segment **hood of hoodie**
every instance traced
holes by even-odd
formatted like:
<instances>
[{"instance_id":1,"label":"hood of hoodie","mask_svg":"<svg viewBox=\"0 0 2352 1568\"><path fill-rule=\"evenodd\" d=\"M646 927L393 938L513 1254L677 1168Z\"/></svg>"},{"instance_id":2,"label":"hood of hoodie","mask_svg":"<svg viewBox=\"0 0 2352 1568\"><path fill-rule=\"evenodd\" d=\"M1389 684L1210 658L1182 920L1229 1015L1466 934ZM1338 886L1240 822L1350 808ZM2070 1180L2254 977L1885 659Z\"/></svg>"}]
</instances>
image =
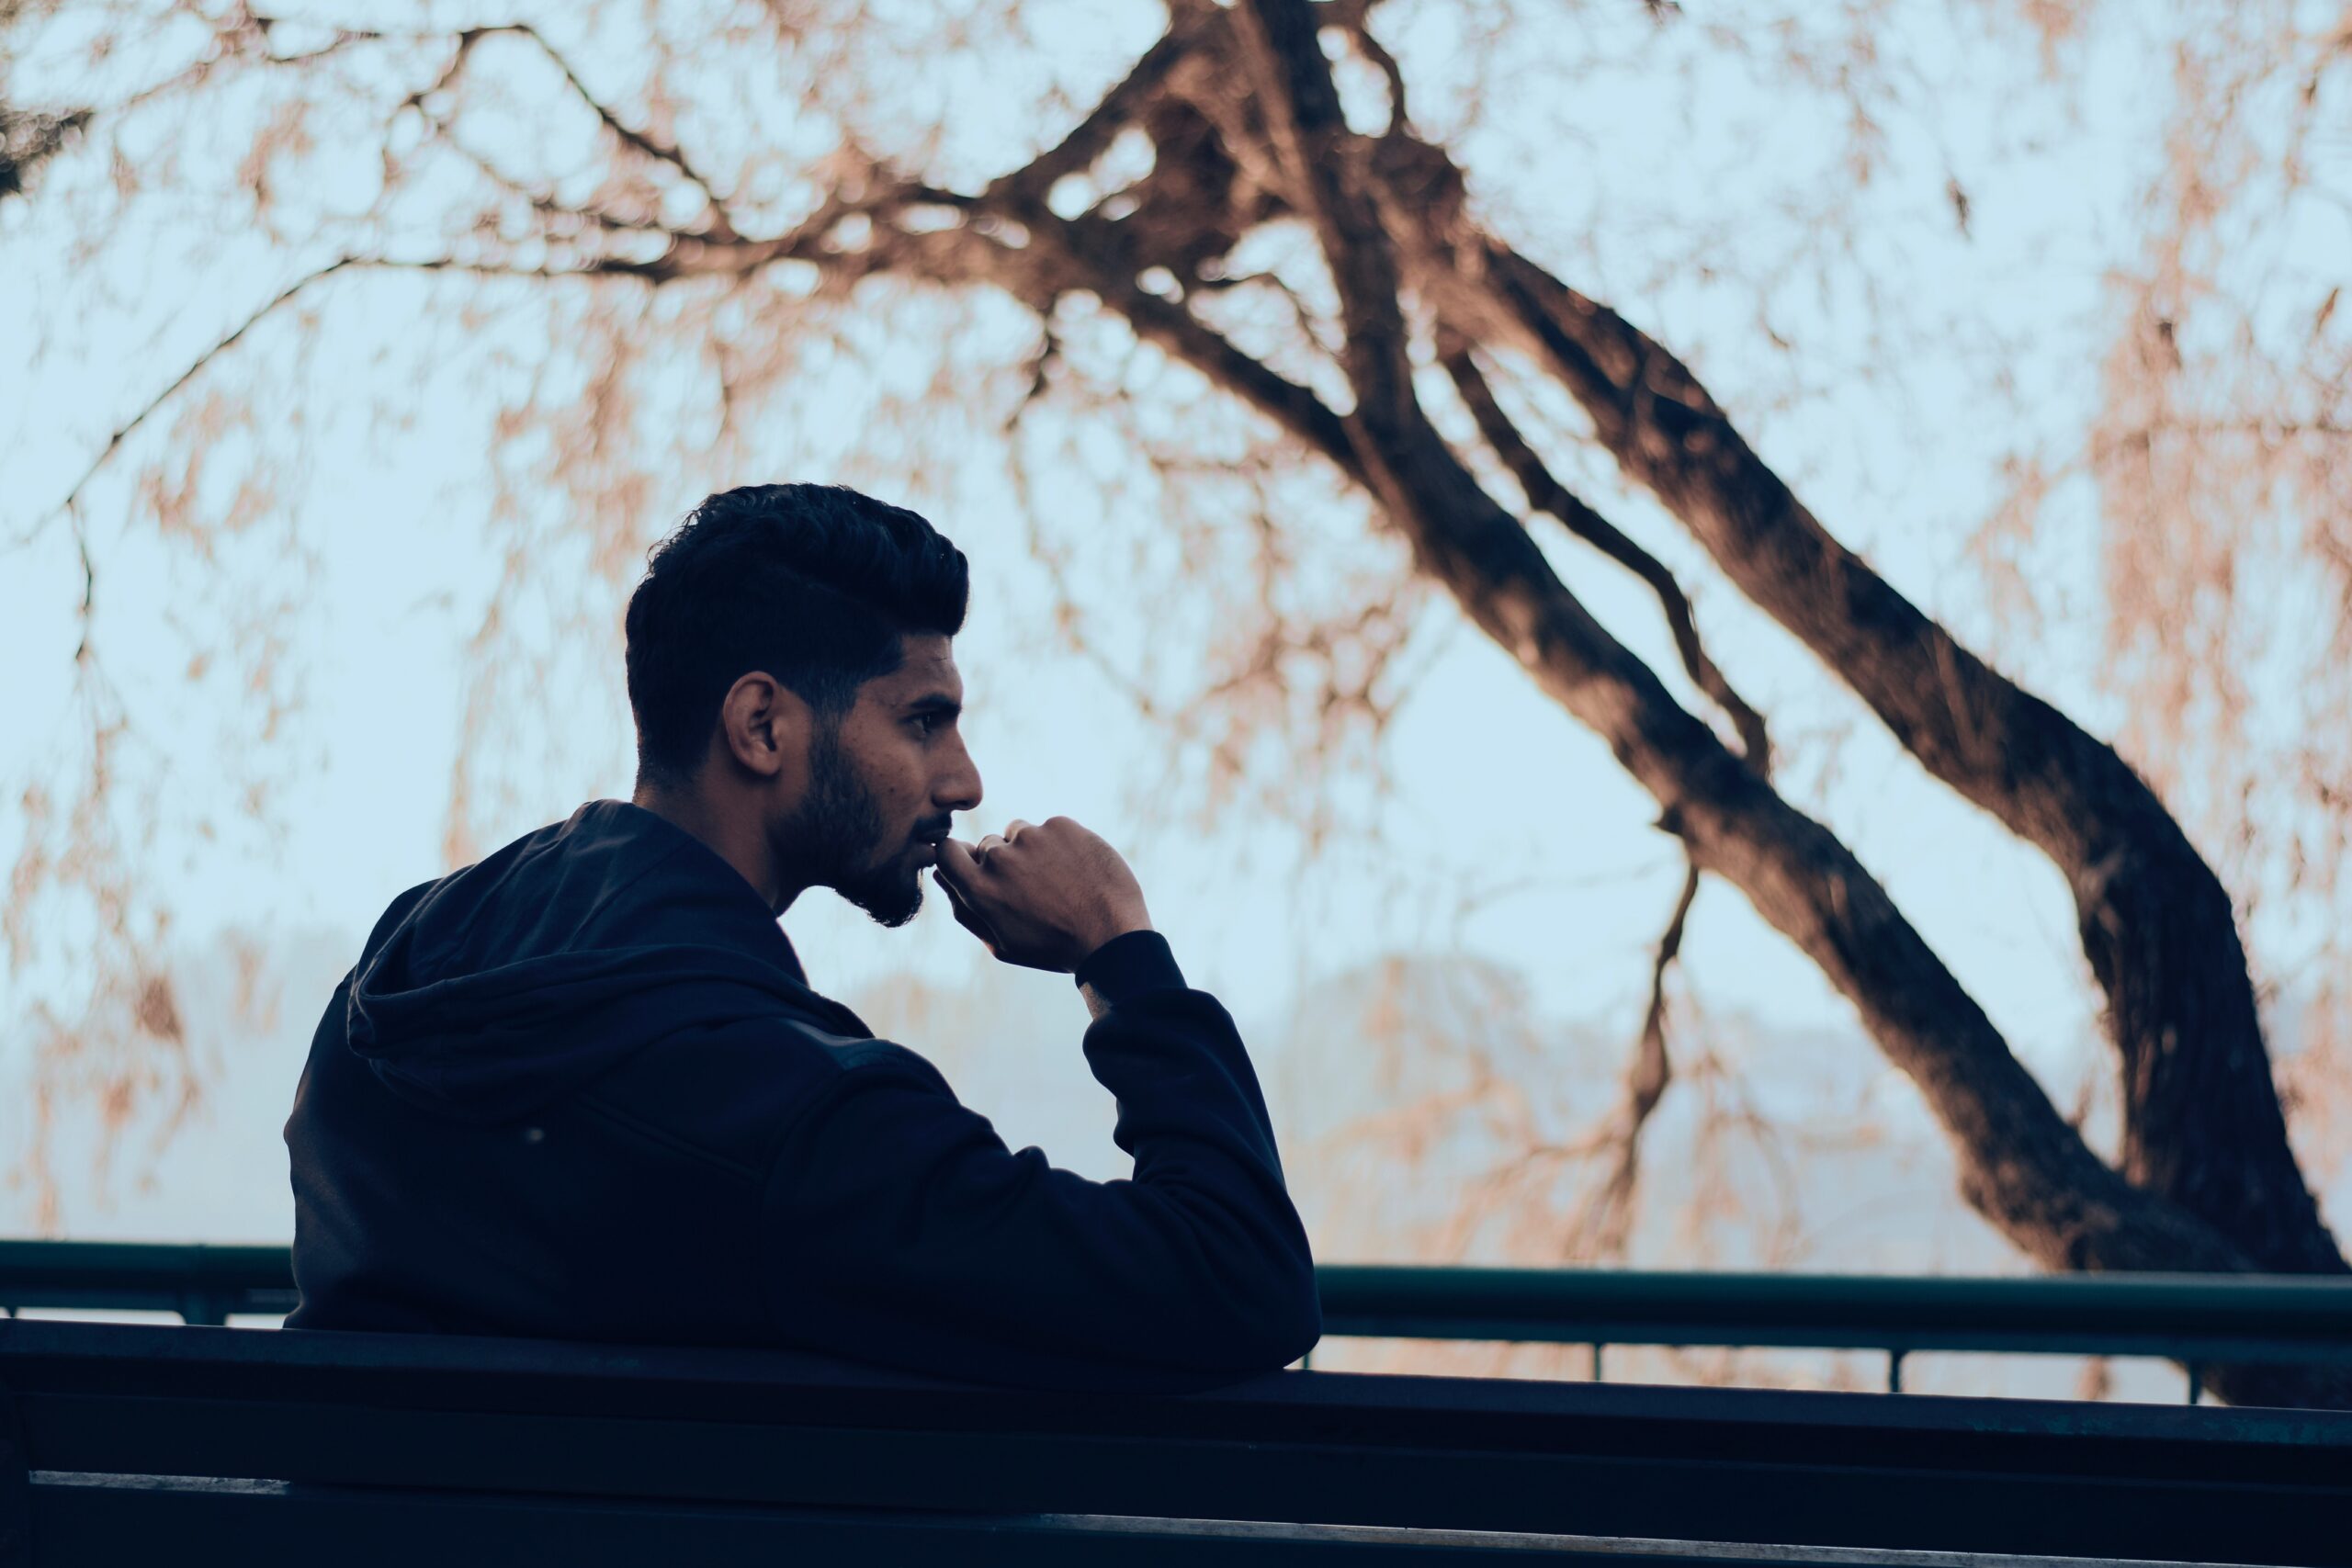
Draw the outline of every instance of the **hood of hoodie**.
<instances>
[{"instance_id":1,"label":"hood of hoodie","mask_svg":"<svg viewBox=\"0 0 2352 1568\"><path fill-rule=\"evenodd\" d=\"M389 1088L413 1102L465 1122L494 1122L530 1113L663 1038L762 1018L794 1019L833 1035L865 1039L872 1033L849 1010L813 993L778 922L749 883L713 850L664 818L628 803L602 799L404 898L375 933L354 973L346 1016L348 1044Z\"/></svg>"}]
</instances>

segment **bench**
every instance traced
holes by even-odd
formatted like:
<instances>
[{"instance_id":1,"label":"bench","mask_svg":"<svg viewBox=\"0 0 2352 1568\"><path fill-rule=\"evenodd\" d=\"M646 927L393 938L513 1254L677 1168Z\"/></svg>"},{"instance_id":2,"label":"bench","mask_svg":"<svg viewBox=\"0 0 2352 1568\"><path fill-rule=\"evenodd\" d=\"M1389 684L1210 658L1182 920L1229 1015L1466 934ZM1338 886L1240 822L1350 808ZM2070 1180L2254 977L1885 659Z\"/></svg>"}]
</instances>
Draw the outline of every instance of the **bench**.
<instances>
[{"instance_id":1,"label":"bench","mask_svg":"<svg viewBox=\"0 0 2352 1568\"><path fill-rule=\"evenodd\" d=\"M785 1352L0 1319L0 1568L154 1562L266 1562L280 1551L334 1564L671 1563L764 1556L798 1564L1450 1562L1569 1554L1602 1562L1885 1565L1923 1568L2032 1557L2352 1567L2352 1414L1291 1372L1207 1393L1144 1398L1020 1392L956 1384Z\"/></svg>"}]
</instances>

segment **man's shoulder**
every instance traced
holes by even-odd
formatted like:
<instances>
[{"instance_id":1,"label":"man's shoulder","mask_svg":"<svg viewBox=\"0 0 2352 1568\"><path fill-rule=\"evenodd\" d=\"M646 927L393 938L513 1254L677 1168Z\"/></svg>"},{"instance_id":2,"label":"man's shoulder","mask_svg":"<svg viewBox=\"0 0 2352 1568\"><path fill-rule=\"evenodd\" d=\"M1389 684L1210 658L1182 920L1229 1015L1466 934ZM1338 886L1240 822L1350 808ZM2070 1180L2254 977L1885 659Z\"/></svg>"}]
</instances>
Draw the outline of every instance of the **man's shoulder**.
<instances>
[{"instance_id":1,"label":"man's shoulder","mask_svg":"<svg viewBox=\"0 0 2352 1568\"><path fill-rule=\"evenodd\" d=\"M848 1077L885 1077L952 1098L952 1091L938 1068L916 1052L886 1039L834 1033L808 1018L781 1011L775 1015L685 1033L637 1054L582 1089L580 1098L589 1108L664 1139L683 1144L727 1166L755 1171L765 1168L780 1140Z\"/></svg>"},{"instance_id":2,"label":"man's shoulder","mask_svg":"<svg viewBox=\"0 0 2352 1568\"><path fill-rule=\"evenodd\" d=\"M827 1037L833 1062L842 1073L907 1077L952 1098L954 1093L944 1076L931 1061L915 1051L889 1040L874 1037L851 1039Z\"/></svg>"}]
</instances>

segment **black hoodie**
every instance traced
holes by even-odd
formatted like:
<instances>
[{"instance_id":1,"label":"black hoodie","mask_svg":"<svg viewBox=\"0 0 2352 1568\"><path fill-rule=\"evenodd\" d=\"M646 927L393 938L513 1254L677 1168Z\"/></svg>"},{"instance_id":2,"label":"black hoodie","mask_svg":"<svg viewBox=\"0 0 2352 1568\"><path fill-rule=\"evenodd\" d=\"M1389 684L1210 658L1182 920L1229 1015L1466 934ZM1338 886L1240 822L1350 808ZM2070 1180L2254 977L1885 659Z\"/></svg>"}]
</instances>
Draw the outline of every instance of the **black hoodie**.
<instances>
[{"instance_id":1,"label":"black hoodie","mask_svg":"<svg viewBox=\"0 0 2352 1568\"><path fill-rule=\"evenodd\" d=\"M1037 1147L1011 1152L985 1118L960 1105L935 1067L810 989L787 940L752 886L710 848L648 810L605 799L392 902L324 1011L286 1130L296 1207L294 1328L406 1330L633 1342L790 1346L969 1380L1044 1387L1140 1390L1206 1386L1279 1368L1306 1352L1321 1332L1308 1241L1287 1195L1263 1097L1230 1018L1211 996L1189 988L1161 937L1131 932L1091 954L1076 976L1093 1016L1083 1051L1119 1108L1114 1139L1136 1160L1134 1179L1097 1183L1052 1167Z\"/></svg>"}]
</instances>

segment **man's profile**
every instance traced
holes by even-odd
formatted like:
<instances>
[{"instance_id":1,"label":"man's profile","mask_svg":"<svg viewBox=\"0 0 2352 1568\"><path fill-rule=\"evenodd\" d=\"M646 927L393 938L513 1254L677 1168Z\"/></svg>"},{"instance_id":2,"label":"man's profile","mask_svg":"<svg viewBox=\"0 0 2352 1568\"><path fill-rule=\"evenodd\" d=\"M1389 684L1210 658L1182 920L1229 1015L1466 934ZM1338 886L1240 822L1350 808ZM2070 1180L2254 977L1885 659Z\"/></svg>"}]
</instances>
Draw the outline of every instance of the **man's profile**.
<instances>
[{"instance_id":1,"label":"man's profile","mask_svg":"<svg viewBox=\"0 0 2352 1568\"><path fill-rule=\"evenodd\" d=\"M1321 1331L1313 1269L1254 1071L1227 1011L1186 983L1125 861L1101 838L1062 818L966 842L948 837L953 816L978 806L982 784L957 728L963 688L950 650L968 602L966 558L922 517L838 486L753 486L713 495L657 548L627 611L627 680L639 745L633 800L600 800L390 904L324 1010L286 1129L296 1208L294 1328L403 1330L639 1342L787 1346L979 1381L1081 1388L1192 1387L1280 1368L1306 1352ZM1136 1161L1133 1179L1096 1184L1006 1145L926 1061L813 990L777 920L805 889L828 886L888 926L914 917L928 866L960 921L1002 961L1073 974L1091 1014L1084 1056L1119 1106L1114 1139Z\"/></svg>"}]
</instances>

